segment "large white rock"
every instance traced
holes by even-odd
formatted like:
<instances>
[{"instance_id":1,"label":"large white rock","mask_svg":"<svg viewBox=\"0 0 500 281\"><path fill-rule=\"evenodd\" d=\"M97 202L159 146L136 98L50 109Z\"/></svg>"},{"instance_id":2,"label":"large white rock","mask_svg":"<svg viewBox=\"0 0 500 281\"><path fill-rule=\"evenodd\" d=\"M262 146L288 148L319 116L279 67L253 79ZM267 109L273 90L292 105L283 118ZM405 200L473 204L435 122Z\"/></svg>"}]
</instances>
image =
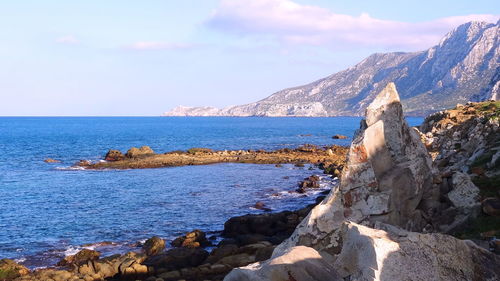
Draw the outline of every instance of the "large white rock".
<instances>
[{"instance_id":1,"label":"large white rock","mask_svg":"<svg viewBox=\"0 0 500 281\"><path fill-rule=\"evenodd\" d=\"M339 239L338 231L341 224L347 220L372 226L376 222L382 222L398 226L410 230L422 231L429 223L423 214L428 210L420 210L419 206L423 199L428 200L437 200L437 198L424 198L424 193L432 195L432 161L417 132L410 128L404 119L403 112L399 97L394 84L390 82L366 109L366 121L363 121L352 143L348 156L348 161L343 173L340 187L335 190L304 219L289 239L276 248L275 255L280 255L287 249L294 246L301 245L312 247L319 251L335 254L339 251Z\"/></svg>"},{"instance_id":2,"label":"large white rock","mask_svg":"<svg viewBox=\"0 0 500 281\"><path fill-rule=\"evenodd\" d=\"M436 233L426 234L405 231L399 228L379 223L377 227L385 229L375 229L350 222L344 222L340 228L339 234L342 240L342 248L338 255L329 258L308 247L301 246L289 248L281 254L267 261L236 269L226 276L225 281L262 281L266 280L279 281L295 280L299 281L318 280L367 280L396 281L400 280L427 281L458 280L500 280L500 257L477 246L471 241L457 239L451 236Z\"/></svg>"},{"instance_id":3,"label":"large white rock","mask_svg":"<svg viewBox=\"0 0 500 281\"><path fill-rule=\"evenodd\" d=\"M255 263L245 267L234 269L226 276L224 280L237 281L283 281L287 280L306 281L322 281L326 280L337 281L343 281L333 268L333 264L326 262L318 252L311 248L303 246L297 246L289 249L279 256L264 262L259 263Z\"/></svg>"}]
</instances>

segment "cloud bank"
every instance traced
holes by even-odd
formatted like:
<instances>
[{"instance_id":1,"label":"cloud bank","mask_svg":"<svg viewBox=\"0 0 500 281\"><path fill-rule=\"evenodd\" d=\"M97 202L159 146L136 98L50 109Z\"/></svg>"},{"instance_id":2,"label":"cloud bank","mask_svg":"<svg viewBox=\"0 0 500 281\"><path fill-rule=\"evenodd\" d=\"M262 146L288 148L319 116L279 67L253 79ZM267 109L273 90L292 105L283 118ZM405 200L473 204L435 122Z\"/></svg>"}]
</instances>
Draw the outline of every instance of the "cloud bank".
<instances>
[{"instance_id":1,"label":"cloud bank","mask_svg":"<svg viewBox=\"0 0 500 281\"><path fill-rule=\"evenodd\" d=\"M229 32L241 35L268 36L285 43L317 45L324 45L332 47L351 47L357 45L374 47L401 48L416 50L427 48L438 43L440 38L446 33L463 23L474 20L479 21L496 22L500 16L488 14L478 14L441 18L431 21L414 23L386 20L374 18L365 13L358 16L338 14L330 10L316 6L298 4L290 0L222 0L207 22L209 26L225 32Z\"/></svg>"}]
</instances>

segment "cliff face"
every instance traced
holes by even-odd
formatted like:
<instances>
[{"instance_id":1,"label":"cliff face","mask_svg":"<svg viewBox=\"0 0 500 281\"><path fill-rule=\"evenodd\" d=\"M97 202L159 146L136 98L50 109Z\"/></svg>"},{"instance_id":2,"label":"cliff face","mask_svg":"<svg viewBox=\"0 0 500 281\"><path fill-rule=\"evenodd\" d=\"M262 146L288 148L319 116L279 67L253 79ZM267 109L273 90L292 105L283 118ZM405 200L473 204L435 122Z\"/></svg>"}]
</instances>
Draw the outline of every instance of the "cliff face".
<instances>
[{"instance_id":1,"label":"cliff face","mask_svg":"<svg viewBox=\"0 0 500 281\"><path fill-rule=\"evenodd\" d=\"M480 22L472 22L459 26L444 37L439 44L425 51L409 53L397 53L375 54L350 68L309 84L280 91L260 101L244 105L228 107L224 109L179 107L163 115L167 116L346 116L363 115L366 108L387 83L394 82L399 90L406 115L423 115L451 107L458 103L464 103L471 100L478 101L500 98L500 74L499 21L495 24Z\"/></svg>"},{"instance_id":2,"label":"cliff face","mask_svg":"<svg viewBox=\"0 0 500 281\"><path fill-rule=\"evenodd\" d=\"M442 233L451 233L477 219L480 211L481 190L472 182L468 163L486 152L487 148L498 149L498 121L499 115L497 103L493 103L493 114L489 105L481 105L476 109L468 105L459 109L462 114L453 111L441 112L426 119L421 129L424 133L409 127L403 117L402 105L394 84L390 84L378 94L367 108L366 115L351 145L346 166L343 171L340 186L332 191L297 227L292 235L275 249L271 259L234 270L226 277L225 281L240 280L498 280L500 276L500 257L478 246L471 241L461 240ZM498 175L498 156L495 152L487 153L487 166L490 171L482 172L489 176ZM483 200L483 212L498 215L497 199L493 198L486 211ZM467 141L472 143L471 147L460 150L455 144L460 143L465 145ZM434 162L426 147L441 150L437 154L433 152ZM486 106L488 114L474 114L473 110L482 110Z\"/></svg>"}]
</instances>

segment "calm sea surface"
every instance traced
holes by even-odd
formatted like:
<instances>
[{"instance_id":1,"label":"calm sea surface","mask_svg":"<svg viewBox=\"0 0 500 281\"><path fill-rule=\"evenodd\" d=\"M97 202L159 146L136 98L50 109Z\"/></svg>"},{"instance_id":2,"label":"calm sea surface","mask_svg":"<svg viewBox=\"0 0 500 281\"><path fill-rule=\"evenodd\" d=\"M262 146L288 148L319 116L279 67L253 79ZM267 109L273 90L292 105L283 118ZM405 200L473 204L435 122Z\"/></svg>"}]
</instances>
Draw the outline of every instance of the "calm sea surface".
<instances>
[{"instance_id":1,"label":"calm sea surface","mask_svg":"<svg viewBox=\"0 0 500 281\"><path fill-rule=\"evenodd\" d=\"M159 117L86 117L62 118L0 117L0 258L13 258L31 267L51 265L63 256L79 250L82 244L109 241L117 244L96 248L107 254L133 249L134 243L155 235L170 239L187 231L198 228L208 232L222 230L224 221L233 216L261 212L250 207L260 200L275 211L300 208L314 201L314 195L300 196L287 192L296 188L298 181L307 176L322 172L304 167L245 164L224 164L136 170L83 171L71 169L71 165L81 159L97 160L102 158L109 149L119 149L125 152L129 147L147 145L157 152L187 149L193 147L206 147L214 149L276 149L310 143L320 145L348 145L361 118L342 117L328 118L221 118ZM348 140L335 140L330 137L335 134L350 136ZM334 181L325 177L323 188L329 188ZM409 118L410 125L418 125L422 118ZM43 163L46 158L59 159L61 163ZM277 192L281 196L269 196Z\"/></svg>"}]
</instances>

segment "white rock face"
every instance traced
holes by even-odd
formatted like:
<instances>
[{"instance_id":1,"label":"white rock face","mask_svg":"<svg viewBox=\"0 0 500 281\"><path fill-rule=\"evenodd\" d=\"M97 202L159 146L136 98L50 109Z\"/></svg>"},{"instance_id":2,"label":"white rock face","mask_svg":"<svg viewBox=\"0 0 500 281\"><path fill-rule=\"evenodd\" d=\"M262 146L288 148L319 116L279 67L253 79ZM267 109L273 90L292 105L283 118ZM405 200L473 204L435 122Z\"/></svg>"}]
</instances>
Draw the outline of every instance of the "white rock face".
<instances>
[{"instance_id":1,"label":"white rock face","mask_svg":"<svg viewBox=\"0 0 500 281\"><path fill-rule=\"evenodd\" d=\"M464 103L470 100L477 101L492 99L497 100L500 96L500 54L499 23L470 22L459 26L444 37L439 44L425 51L410 53L389 53L372 55L353 67L306 85L282 90L258 102L216 110L210 107L196 109L190 108L178 109L166 114L170 116L321 116L344 116L363 115L366 108L387 83L394 82L399 89L406 114L415 115L423 115L451 107L458 103Z\"/></svg>"},{"instance_id":2,"label":"white rock face","mask_svg":"<svg viewBox=\"0 0 500 281\"><path fill-rule=\"evenodd\" d=\"M452 184L453 188L447 195L448 198L452 203L455 207L464 208L470 208L476 205L479 206L479 188L473 184L470 178L467 174L460 172L455 172L452 177Z\"/></svg>"},{"instance_id":3,"label":"white rock face","mask_svg":"<svg viewBox=\"0 0 500 281\"><path fill-rule=\"evenodd\" d=\"M226 276L225 281L267 281L298 280L302 281L313 280L378 280L382 281L393 280L433 281L450 280L500 280L500 257L477 246L471 241L457 239L451 236L436 233L426 234L410 232L386 224L378 224L376 229L346 221L340 225L339 235L342 239L341 249L338 255L331 257L304 246L293 247L267 261L236 269Z\"/></svg>"},{"instance_id":4,"label":"white rock face","mask_svg":"<svg viewBox=\"0 0 500 281\"><path fill-rule=\"evenodd\" d=\"M311 281L337 280L342 281L331 264L323 260L321 255L315 250L311 248L302 246L298 246L289 249L281 255L265 262L261 263L255 263L245 267L232 270L223 280L246 281L294 280Z\"/></svg>"},{"instance_id":5,"label":"white rock face","mask_svg":"<svg viewBox=\"0 0 500 281\"><path fill-rule=\"evenodd\" d=\"M318 250L336 254L340 243L338 231L341 224L346 220L364 224L372 225L376 222L382 222L398 226L406 229L421 231L429 224L422 212L428 211L418 207L422 201L424 192L431 194L432 184L432 162L418 134L408 126L403 117L403 110L394 84L389 83L366 109L366 117L352 142L346 167L343 172L341 183L339 188L331 193L324 201L314 208L308 216L301 223L289 239L276 248L275 252L277 256L290 247L301 245L312 247ZM438 198L429 198L430 201Z\"/></svg>"}]
</instances>

